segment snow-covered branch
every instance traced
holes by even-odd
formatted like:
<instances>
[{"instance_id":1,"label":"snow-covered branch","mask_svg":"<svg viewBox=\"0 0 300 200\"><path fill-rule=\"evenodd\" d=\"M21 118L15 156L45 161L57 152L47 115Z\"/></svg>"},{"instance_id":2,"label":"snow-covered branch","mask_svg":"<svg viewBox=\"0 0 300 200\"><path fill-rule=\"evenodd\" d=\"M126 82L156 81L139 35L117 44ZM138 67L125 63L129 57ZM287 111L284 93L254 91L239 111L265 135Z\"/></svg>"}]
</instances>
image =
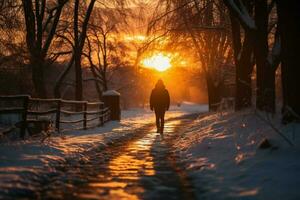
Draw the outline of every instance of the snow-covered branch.
<instances>
[{"instance_id":1,"label":"snow-covered branch","mask_svg":"<svg viewBox=\"0 0 300 200\"><path fill-rule=\"evenodd\" d=\"M235 0L224 0L225 5L226 5L231 12L238 18L240 22L243 27L244 28L248 30L255 30L256 28L255 22L254 21L251 17L247 9L241 0L233 1ZM236 4L237 1L239 5Z\"/></svg>"}]
</instances>

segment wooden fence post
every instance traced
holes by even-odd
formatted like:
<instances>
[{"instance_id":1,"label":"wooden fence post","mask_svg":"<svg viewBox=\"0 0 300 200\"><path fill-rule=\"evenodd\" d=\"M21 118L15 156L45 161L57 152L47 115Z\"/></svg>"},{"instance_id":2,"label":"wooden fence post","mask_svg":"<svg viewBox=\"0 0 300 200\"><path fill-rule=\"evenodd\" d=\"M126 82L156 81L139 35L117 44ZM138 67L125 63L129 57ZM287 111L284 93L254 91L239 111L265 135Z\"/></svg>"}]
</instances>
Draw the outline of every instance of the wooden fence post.
<instances>
[{"instance_id":1,"label":"wooden fence post","mask_svg":"<svg viewBox=\"0 0 300 200\"><path fill-rule=\"evenodd\" d=\"M98 126L102 126L102 111L103 105L101 102L99 105L99 122Z\"/></svg>"},{"instance_id":2,"label":"wooden fence post","mask_svg":"<svg viewBox=\"0 0 300 200\"><path fill-rule=\"evenodd\" d=\"M105 125L104 124L104 104L101 104L101 119L100 117L101 122L101 126Z\"/></svg>"},{"instance_id":3,"label":"wooden fence post","mask_svg":"<svg viewBox=\"0 0 300 200\"><path fill-rule=\"evenodd\" d=\"M83 105L84 112L83 115L84 120L83 121L83 127L85 131L87 128L87 103L86 101Z\"/></svg>"},{"instance_id":4,"label":"wooden fence post","mask_svg":"<svg viewBox=\"0 0 300 200\"><path fill-rule=\"evenodd\" d=\"M57 104L56 117L56 123L55 124L57 132L60 133L60 117L61 111L60 113L61 109L61 100L57 100Z\"/></svg>"},{"instance_id":5,"label":"wooden fence post","mask_svg":"<svg viewBox=\"0 0 300 200\"><path fill-rule=\"evenodd\" d=\"M22 120L20 132L20 136L23 140L25 137L25 136L27 125L27 114L28 110L29 96L25 96L23 100L23 105Z\"/></svg>"},{"instance_id":6,"label":"wooden fence post","mask_svg":"<svg viewBox=\"0 0 300 200\"><path fill-rule=\"evenodd\" d=\"M108 113L108 119L106 120L110 121L112 119L111 114L111 110L109 108Z\"/></svg>"}]
</instances>

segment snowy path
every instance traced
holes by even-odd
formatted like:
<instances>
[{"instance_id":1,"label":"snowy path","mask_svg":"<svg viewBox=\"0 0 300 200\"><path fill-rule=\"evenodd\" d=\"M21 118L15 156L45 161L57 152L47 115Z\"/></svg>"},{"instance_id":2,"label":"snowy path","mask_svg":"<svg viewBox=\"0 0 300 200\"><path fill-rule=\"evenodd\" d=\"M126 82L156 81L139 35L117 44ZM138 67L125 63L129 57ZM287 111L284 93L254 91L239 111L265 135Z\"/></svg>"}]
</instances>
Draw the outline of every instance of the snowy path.
<instances>
[{"instance_id":1,"label":"snowy path","mask_svg":"<svg viewBox=\"0 0 300 200\"><path fill-rule=\"evenodd\" d=\"M43 184L45 187L36 195L43 199L141 199L192 199L193 195L187 181L180 168L176 167L176 162L174 155L170 149L170 145L178 136L176 133L179 128L183 127L198 115L190 115L168 120L165 126L165 132L163 136L155 132L155 127L152 125L147 125L137 130L137 136L121 143L116 143L106 149L96 150L89 152L88 159L84 161L72 163L68 165L57 167L57 171L61 171L60 176L53 176L50 180L46 180Z\"/></svg>"}]
</instances>

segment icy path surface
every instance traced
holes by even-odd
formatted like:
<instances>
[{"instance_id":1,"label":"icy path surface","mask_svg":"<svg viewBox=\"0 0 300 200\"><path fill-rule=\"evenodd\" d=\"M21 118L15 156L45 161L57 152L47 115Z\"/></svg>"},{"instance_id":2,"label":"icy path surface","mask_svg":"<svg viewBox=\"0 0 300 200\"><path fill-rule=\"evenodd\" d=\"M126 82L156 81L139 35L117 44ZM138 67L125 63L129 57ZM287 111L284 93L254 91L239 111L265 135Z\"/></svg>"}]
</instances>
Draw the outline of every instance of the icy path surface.
<instances>
[{"instance_id":1,"label":"icy path surface","mask_svg":"<svg viewBox=\"0 0 300 200\"><path fill-rule=\"evenodd\" d=\"M145 199L193 199L192 189L181 174L182 171L178 168L173 154L170 148L170 144L178 137L176 130L186 125L198 115L190 115L171 119L166 122L164 135L155 132L156 128L152 125L147 125L137 130L137 136L135 137L113 145L108 148L91 151L86 157L86 161L71 163L68 165L58 166L56 171L57 175L43 183L44 187L40 192L35 195L45 199Z\"/></svg>"}]
</instances>

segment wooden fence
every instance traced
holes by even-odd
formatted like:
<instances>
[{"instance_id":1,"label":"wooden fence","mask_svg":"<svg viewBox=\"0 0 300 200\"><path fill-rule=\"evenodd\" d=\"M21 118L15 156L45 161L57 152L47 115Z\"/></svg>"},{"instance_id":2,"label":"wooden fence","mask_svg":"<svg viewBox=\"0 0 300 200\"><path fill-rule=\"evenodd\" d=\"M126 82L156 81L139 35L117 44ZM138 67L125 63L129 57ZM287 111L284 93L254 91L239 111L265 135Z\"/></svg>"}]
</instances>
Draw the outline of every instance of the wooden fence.
<instances>
[{"instance_id":1,"label":"wooden fence","mask_svg":"<svg viewBox=\"0 0 300 200\"><path fill-rule=\"evenodd\" d=\"M42 121L41 116L54 116L53 124L55 124L55 128L57 132L61 132L61 124L81 124L81 127L78 129L86 129L98 126L102 126L106 122L110 120L110 111L108 107L104 107L104 102L98 102L76 101L58 99L43 99L33 98L27 95L19 95L15 96L0 96L0 115L11 114L17 114L21 119L19 125L20 131L20 135L23 139L27 128L29 123L37 123ZM64 120L62 116L68 116L69 119ZM71 119L73 115L75 119ZM93 121L93 125L89 124ZM92 109L88 108L92 107Z\"/></svg>"}]
</instances>

